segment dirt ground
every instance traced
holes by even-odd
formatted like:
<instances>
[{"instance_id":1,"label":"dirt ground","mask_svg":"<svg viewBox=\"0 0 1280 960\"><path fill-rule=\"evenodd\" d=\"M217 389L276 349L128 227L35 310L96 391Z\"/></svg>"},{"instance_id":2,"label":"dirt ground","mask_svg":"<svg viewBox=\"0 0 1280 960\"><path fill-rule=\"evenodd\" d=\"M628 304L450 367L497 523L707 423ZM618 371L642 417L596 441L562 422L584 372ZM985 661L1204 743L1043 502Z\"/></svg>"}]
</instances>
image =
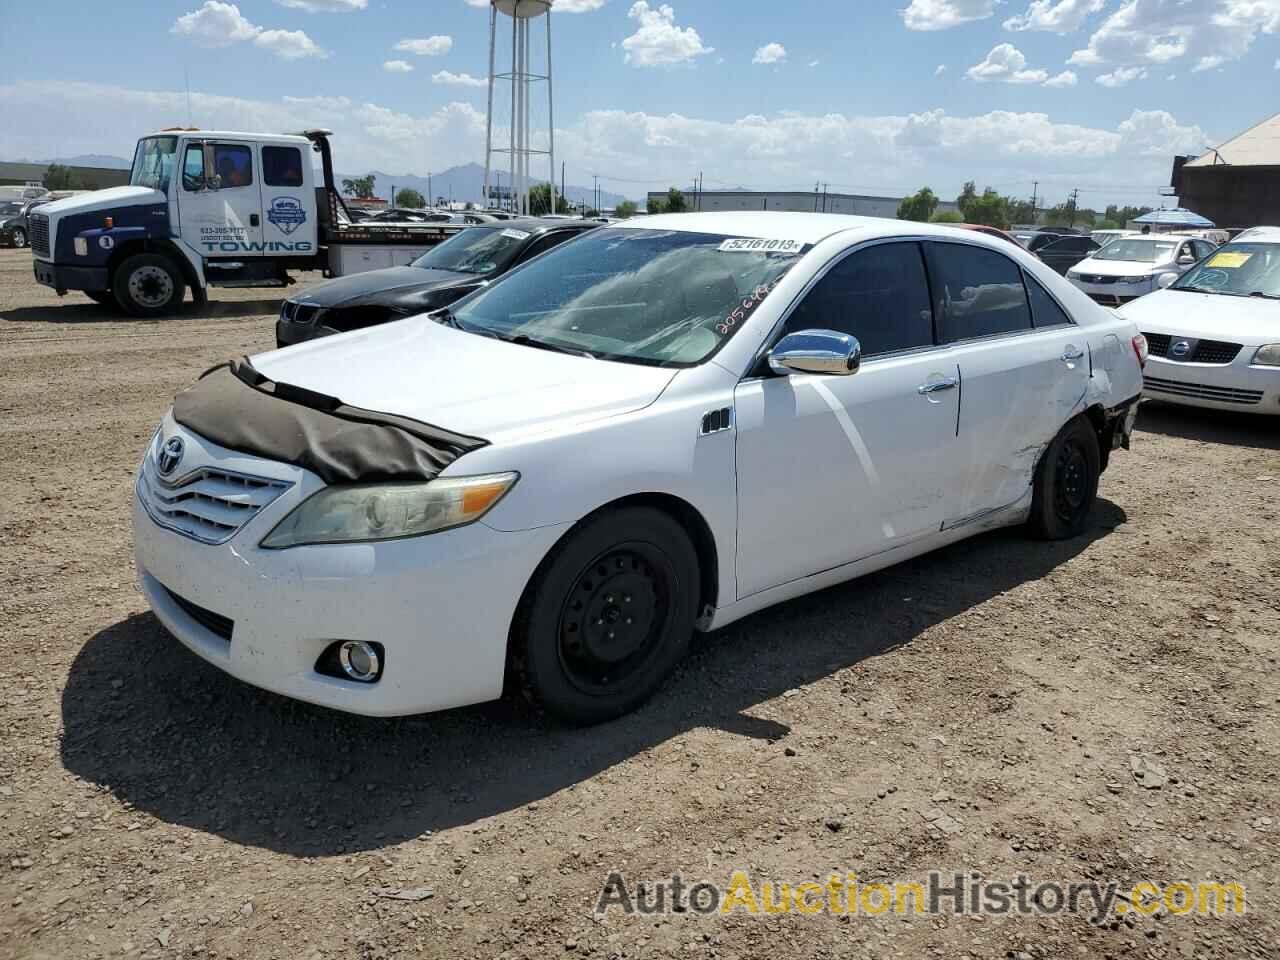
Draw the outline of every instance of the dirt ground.
<instances>
[{"instance_id":1,"label":"dirt ground","mask_svg":"<svg viewBox=\"0 0 1280 960\"><path fill-rule=\"evenodd\" d=\"M1280 423L1145 405L1131 452L1115 455L1086 536L1048 545L1003 531L767 611L708 637L654 702L626 719L590 730L567 729L512 701L405 720L367 720L300 705L235 682L182 649L149 614L134 585L128 507L136 461L173 394L214 362L271 347L276 291L215 292L208 307L162 323L121 320L76 293L60 299L31 281L29 252L1 250L0 264L0 639L0 957L470 958L579 957L1235 958L1280 956L1280 678ZM1169 881L1236 880L1247 886L1244 918L1116 915L1096 926L1083 917L909 916L592 915L606 876L726 883L738 867L761 879L797 883L852 871L864 882L978 871L987 879Z\"/></svg>"}]
</instances>

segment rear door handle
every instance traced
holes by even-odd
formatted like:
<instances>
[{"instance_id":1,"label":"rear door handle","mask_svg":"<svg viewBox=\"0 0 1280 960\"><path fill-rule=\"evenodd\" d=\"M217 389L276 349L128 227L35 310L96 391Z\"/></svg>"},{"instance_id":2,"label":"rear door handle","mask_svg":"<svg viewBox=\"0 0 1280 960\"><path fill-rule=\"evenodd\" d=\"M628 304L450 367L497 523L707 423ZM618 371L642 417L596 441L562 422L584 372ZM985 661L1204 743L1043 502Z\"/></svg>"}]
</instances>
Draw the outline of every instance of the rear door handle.
<instances>
[{"instance_id":1,"label":"rear door handle","mask_svg":"<svg viewBox=\"0 0 1280 960\"><path fill-rule=\"evenodd\" d=\"M1065 362L1071 362L1083 358L1084 352L1072 345L1068 345L1064 351L1060 359Z\"/></svg>"},{"instance_id":2,"label":"rear door handle","mask_svg":"<svg viewBox=\"0 0 1280 960\"><path fill-rule=\"evenodd\" d=\"M945 378L943 379L929 382L918 386L917 390L920 395L928 395L937 392L953 389L959 384L956 378Z\"/></svg>"}]
</instances>

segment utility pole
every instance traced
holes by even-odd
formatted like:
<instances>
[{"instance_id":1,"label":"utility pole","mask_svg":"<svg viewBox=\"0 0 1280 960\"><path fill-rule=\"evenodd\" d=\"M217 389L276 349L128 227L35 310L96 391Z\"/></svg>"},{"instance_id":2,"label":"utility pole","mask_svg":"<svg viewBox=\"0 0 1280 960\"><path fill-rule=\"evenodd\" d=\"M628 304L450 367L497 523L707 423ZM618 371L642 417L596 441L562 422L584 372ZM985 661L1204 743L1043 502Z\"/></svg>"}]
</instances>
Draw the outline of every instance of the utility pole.
<instances>
[{"instance_id":1,"label":"utility pole","mask_svg":"<svg viewBox=\"0 0 1280 960\"><path fill-rule=\"evenodd\" d=\"M827 196L829 183L823 181L822 188L822 212L826 213L827 205Z\"/></svg>"},{"instance_id":2,"label":"utility pole","mask_svg":"<svg viewBox=\"0 0 1280 960\"><path fill-rule=\"evenodd\" d=\"M1036 225L1038 222L1037 201L1038 191L1038 181L1033 182L1033 195L1031 199L1032 213L1032 226Z\"/></svg>"},{"instance_id":3,"label":"utility pole","mask_svg":"<svg viewBox=\"0 0 1280 960\"><path fill-rule=\"evenodd\" d=\"M1079 189L1075 188L1070 195L1069 203L1070 219L1069 226L1074 227L1074 223L1076 216Z\"/></svg>"},{"instance_id":4,"label":"utility pole","mask_svg":"<svg viewBox=\"0 0 1280 960\"><path fill-rule=\"evenodd\" d=\"M567 198L565 192L565 164L562 159L561 182L561 198L568 204Z\"/></svg>"},{"instance_id":5,"label":"utility pole","mask_svg":"<svg viewBox=\"0 0 1280 960\"><path fill-rule=\"evenodd\" d=\"M430 208L435 206L435 200L432 189L432 172L428 171L428 191L427 204ZM487 204L489 198L485 197L485 203Z\"/></svg>"}]
</instances>

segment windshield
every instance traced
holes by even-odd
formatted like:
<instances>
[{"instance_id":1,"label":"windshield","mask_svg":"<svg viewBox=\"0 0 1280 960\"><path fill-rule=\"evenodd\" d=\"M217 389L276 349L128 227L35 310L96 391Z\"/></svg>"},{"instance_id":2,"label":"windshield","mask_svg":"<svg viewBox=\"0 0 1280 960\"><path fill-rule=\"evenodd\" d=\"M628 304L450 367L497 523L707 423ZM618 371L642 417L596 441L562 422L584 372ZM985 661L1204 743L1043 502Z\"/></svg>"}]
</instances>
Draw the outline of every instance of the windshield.
<instances>
[{"instance_id":1,"label":"windshield","mask_svg":"<svg viewBox=\"0 0 1280 960\"><path fill-rule=\"evenodd\" d=\"M427 269L437 269L472 274L488 274L506 267L530 234L521 230L483 227L474 227L462 231L431 249L425 254L412 262L412 266Z\"/></svg>"},{"instance_id":2,"label":"windshield","mask_svg":"<svg viewBox=\"0 0 1280 960\"><path fill-rule=\"evenodd\" d=\"M1177 244L1175 241L1155 240L1143 238L1118 238L1108 243L1100 250L1092 253L1092 259L1099 260L1144 262L1151 263L1162 262L1170 258Z\"/></svg>"},{"instance_id":3,"label":"windshield","mask_svg":"<svg viewBox=\"0 0 1280 960\"><path fill-rule=\"evenodd\" d=\"M553 250L466 301L456 311L455 323L464 329L536 345L610 359L661 366L692 366L705 360L735 333L807 248L791 240L745 240L719 235L667 230L600 228Z\"/></svg>"},{"instance_id":4,"label":"windshield","mask_svg":"<svg viewBox=\"0 0 1280 960\"><path fill-rule=\"evenodd\" d=\"M1217 250L1198 266L1184 275L1173 285L1174 289L1229 295L1280 297L1280 244L1238 242L1225 245Z\"/></svg>"},{"instance_id":5,"label":"windshield","mask_svg":"<svg viewBox=\"0 0 1280 960\"><path fill-rule=\"evenodd\" d=\"M0 217L6 217L16 215L21 213L23 208L23 203L19 202L12 202L0 201Z\"/></svg>"},{"instance_id":6,"label":"windshield","mask_svg":"<svg viewBox=\"0 0 1280 960\"><path fill-rule=\"evenodd\" d=\"M129 181L131 185L148 187L167 193L176 149L176 137L151 137L138 141Z\"/></svg>"}]
</instances>

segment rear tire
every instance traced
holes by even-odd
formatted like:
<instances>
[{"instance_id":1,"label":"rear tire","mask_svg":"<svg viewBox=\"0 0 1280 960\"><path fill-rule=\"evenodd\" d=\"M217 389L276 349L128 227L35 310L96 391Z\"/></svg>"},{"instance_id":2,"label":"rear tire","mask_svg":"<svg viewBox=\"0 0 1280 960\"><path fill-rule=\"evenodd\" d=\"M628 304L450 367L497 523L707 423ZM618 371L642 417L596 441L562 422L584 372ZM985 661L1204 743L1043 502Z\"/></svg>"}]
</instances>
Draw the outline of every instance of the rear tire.
<instances>
[{"instance_id":1,"label":"rear tire","mask_svg":"<svg viewBox=\"0 0 1280 960\"><path fill-rule=\"evenodd\" d=\"M27 247L27 236L25 231L21 228L15 228L11 236L11 242L13 247L21 249Z\"/></svg>"},{"instance_id":2,"label":"rear tire","mask_svg":"<svg viewBox=\"0 0 1280 960\"><path fill-rule=\"evenodd\" d=\"M545 559L529 585L513 637L523 654L524 679L531 696L551 713L568 722L586 725L612 719L635 709L656 691L688 650L698 605L700 585L697 553L685 530L668 514L645 506L606 511L586 521Z\"/></svg>"},{"instance_id":3,"label":"rear tire","mask_svg":"<svg viewBox=\"0 0 1280 960\"><path fill-rule=\"evenodd\" d=\"M134 317L153 318L175 313L182 302L186 286L180 270L166 255L146 253L129 257L116 268L113 283L113 293L123 309Z\"/></svg>"},{"instance_id":4,"label":"rear tire","mask_svg":"<svg viewBox=\"0 0 1280 960\"><path fill-rule=\"evenodd\" d=\"M1098 439L1092 424L1084 417L1078 417L1064 426L1045 451L1036 470L1031 513L1028 522L1031 533L1043 539L1064 539L1077 536L1084 531L1097 494L1101 460Z\"/></svg>"}]
</instances>

